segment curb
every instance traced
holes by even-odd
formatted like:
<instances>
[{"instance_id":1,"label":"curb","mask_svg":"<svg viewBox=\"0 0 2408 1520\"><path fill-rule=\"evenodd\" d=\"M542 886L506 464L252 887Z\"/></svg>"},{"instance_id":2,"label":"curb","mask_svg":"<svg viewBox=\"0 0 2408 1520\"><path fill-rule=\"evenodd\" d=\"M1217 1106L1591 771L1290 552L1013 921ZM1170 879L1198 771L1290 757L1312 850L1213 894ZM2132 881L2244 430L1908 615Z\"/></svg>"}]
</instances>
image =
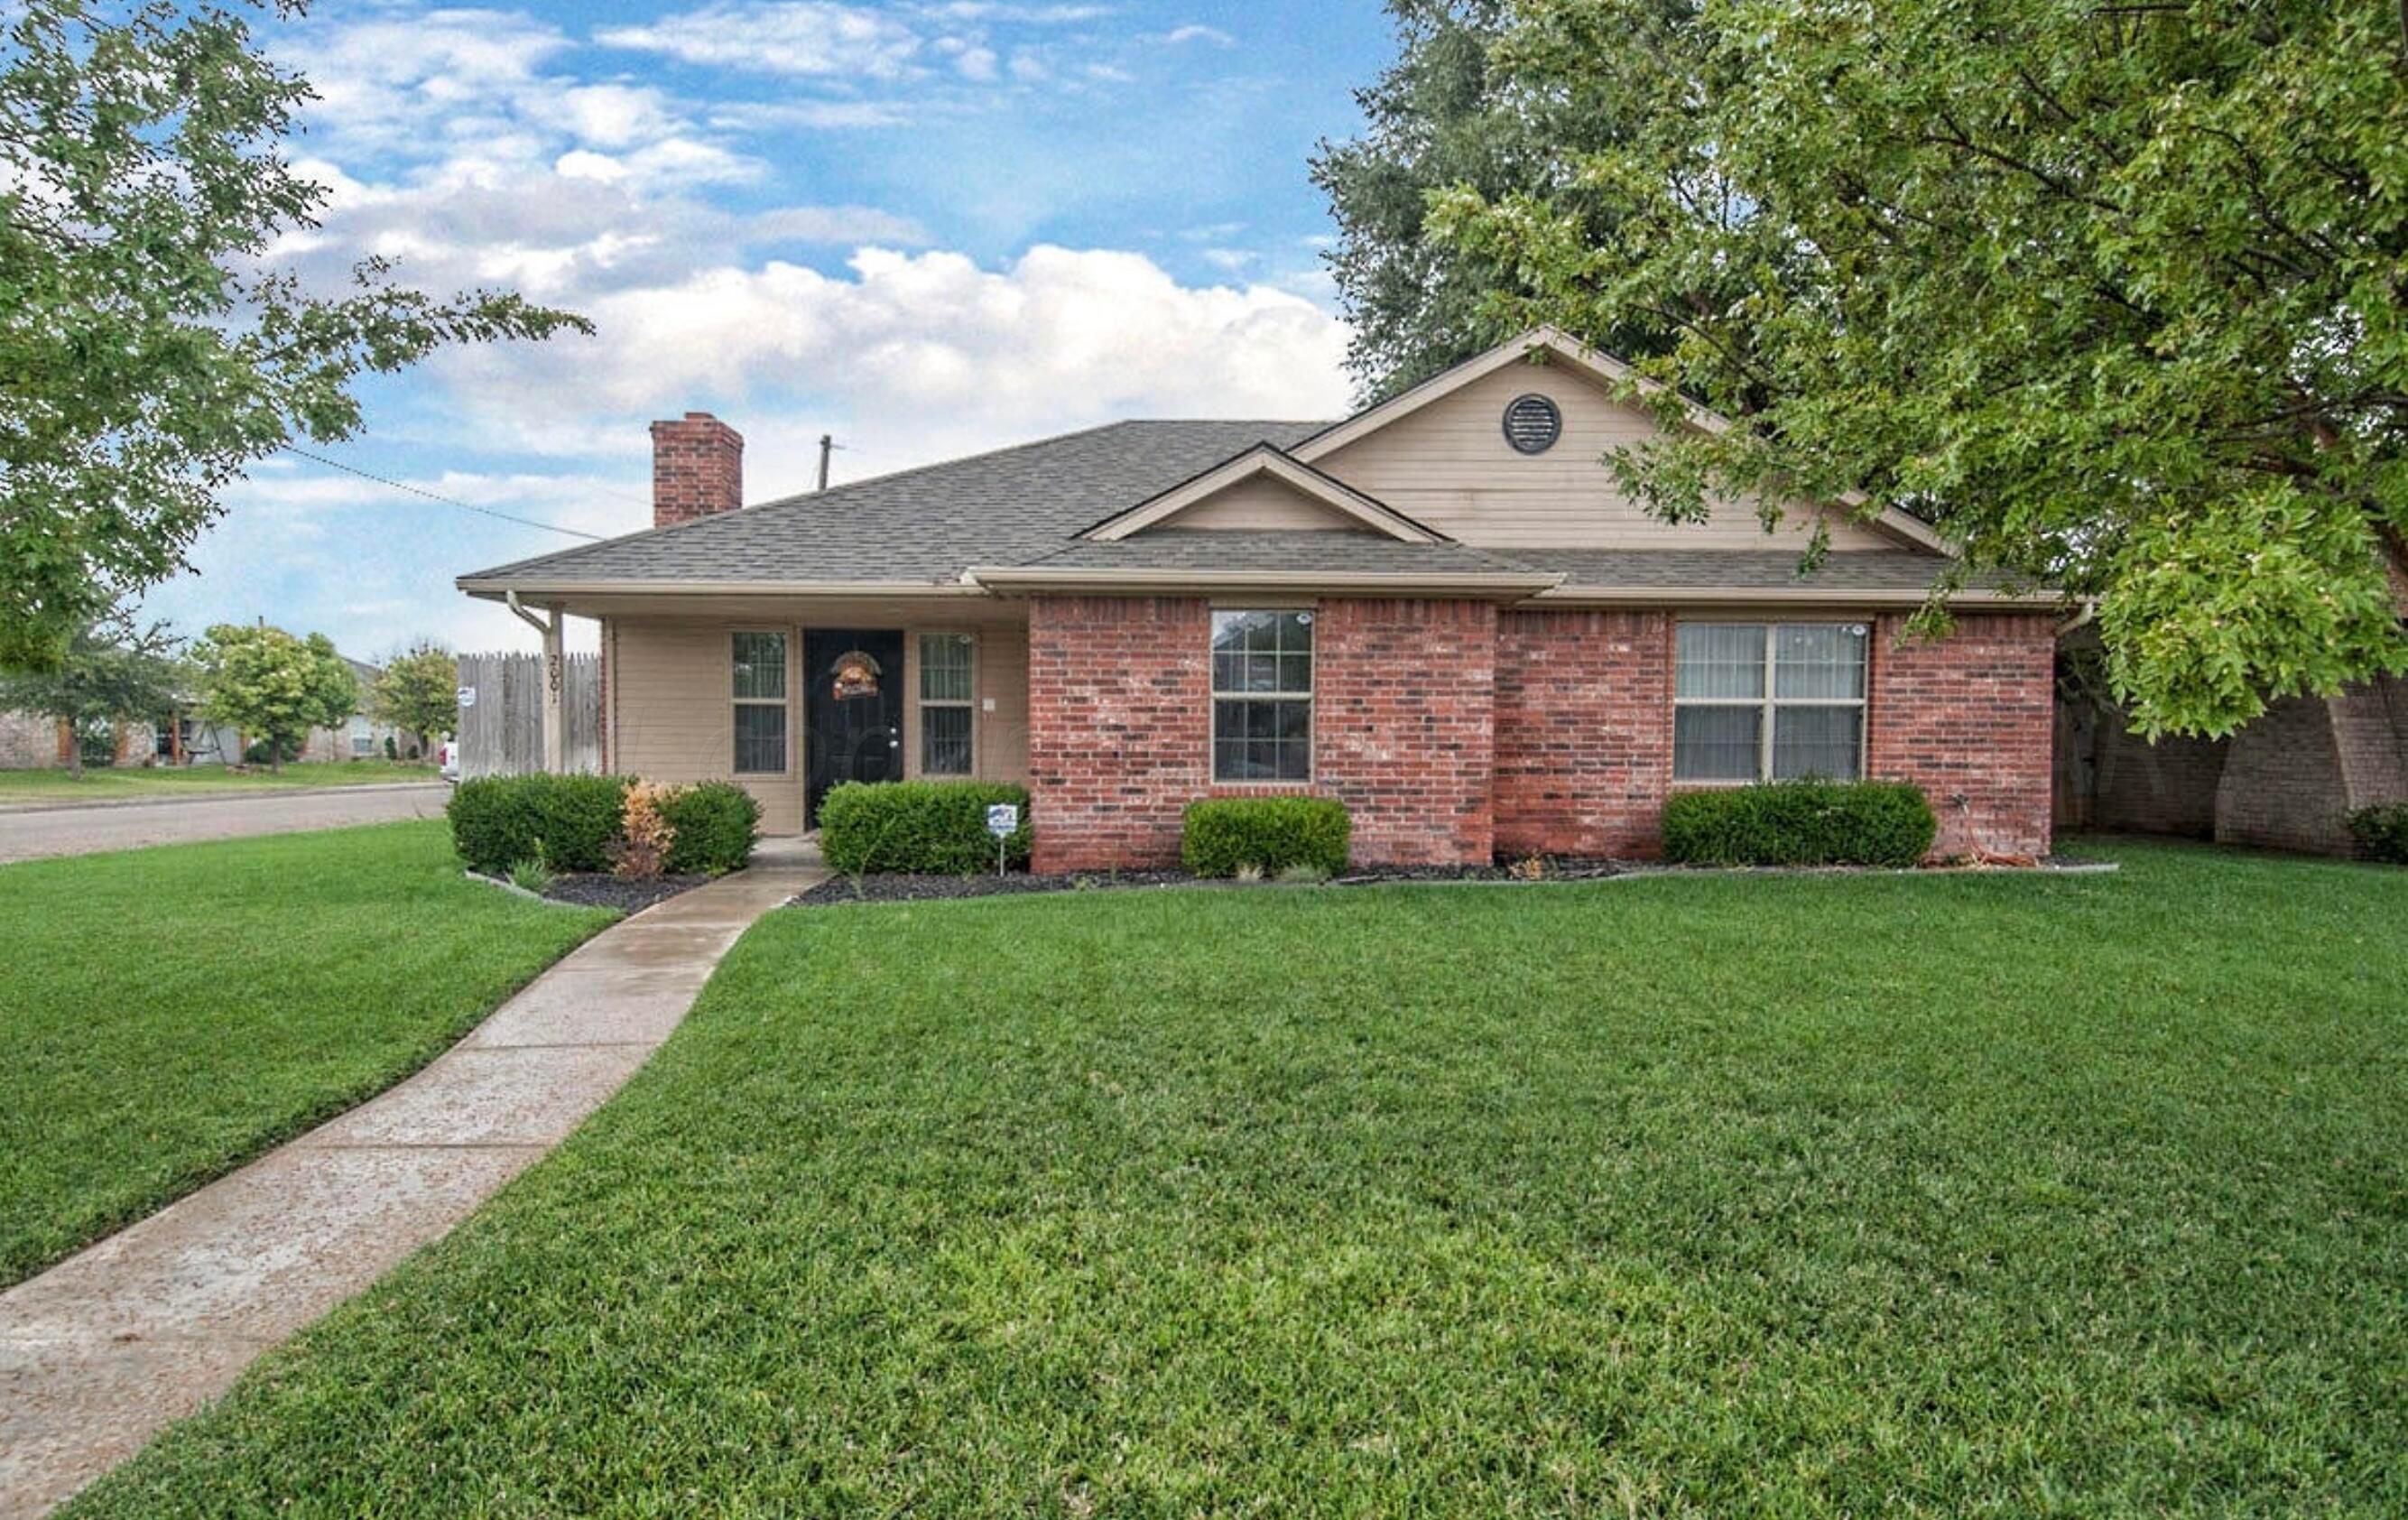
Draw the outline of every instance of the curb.
<instances>
[{"instance_id":1,"label":"curb","mask_svg":"<svg viewBox=\"0 0 2408 1520\"><path fill-rule=\"evenodd\" d=\"M435 781L308 786L283 786L255 789L230 789L226 791L196 791L183 796L74 801L0 804L0 816L107 810L127 810L294 796L309 796L404 792L428 792L447 788L451 783Z\"/></svg>"}]
</instances>

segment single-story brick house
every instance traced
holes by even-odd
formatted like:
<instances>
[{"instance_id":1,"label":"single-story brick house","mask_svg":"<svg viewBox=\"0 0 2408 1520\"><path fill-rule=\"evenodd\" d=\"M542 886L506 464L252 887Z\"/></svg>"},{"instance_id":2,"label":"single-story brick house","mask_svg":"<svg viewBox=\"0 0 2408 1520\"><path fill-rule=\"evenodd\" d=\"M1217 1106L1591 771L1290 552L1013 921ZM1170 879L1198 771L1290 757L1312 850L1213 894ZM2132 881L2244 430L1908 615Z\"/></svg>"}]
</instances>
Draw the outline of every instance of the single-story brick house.
<instances>
[{"instance_id":1,"label":"single-story brick house","mask_svg":"<svg viewBox=\"0 0 2408 1520\"><path fill-rule=\"evenodd\" d=\"M1359 861L1470 864L1525 853L1636 855L1656 849L1660 808L1673 790L1799 774L1905 778L1925 787L1942 819L1940 852L2041 853L2049 846L2054 595L1978 584L1956 595L1957 632L1938 643L1904 639L1901 627L1946 562L1943 544L1914 517L1796 507L1769 536L1751 503L1684 526L1656 521L1623 495L1599 458L1656 424L1609 393L1625 367L1561 334L1541 328L1352 417L1333 422L1131 421L743 508L740 436L704 412L654 424L654 529L461 577L466 594L601 621L605 767L669 780L732 776L758 796L770 831L806 829L823 793L838 782L963 775L1028 785L1040 871L1175 861L1184 805L1205 796L1296 792L1337 797L1352 810ZM1800 550L1819 515L1832 550L1813 574L1799 574Z\"/></svg>"}]
</instances>

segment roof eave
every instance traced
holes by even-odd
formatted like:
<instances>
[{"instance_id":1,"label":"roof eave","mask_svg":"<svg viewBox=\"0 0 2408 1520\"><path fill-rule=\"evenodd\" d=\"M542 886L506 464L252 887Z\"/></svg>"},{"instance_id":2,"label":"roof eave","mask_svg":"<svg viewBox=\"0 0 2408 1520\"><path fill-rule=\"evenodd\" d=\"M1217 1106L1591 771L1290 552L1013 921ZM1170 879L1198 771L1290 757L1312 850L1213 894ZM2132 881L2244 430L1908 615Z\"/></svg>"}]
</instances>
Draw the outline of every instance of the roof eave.
<instances>
[{"instance_id":1,"label":"roof eave","mask_svg":"<svg viewBox=\"0 0 2408 1520\"><path fill-rule=\"evenodd\" d=\"M572 580L462 577L455 581L456 589L471 596L500 601L512 592L524 599L604 595L616 596L765 595L854 598L878 595L939 596L972 596L983 595L979 587L957 581L861 581L596 579Z\"/></svg>"},{"instance_id":2,"label":"roof eave","mask_svg":"<svg viewBox=\"0 0 2408 1520\"><path fill-rule=\"evenodd\" d=\"M1019 595L1045 592L1147 595L1179 592L1216 595L1261 592L1273 594L1403 595L1512 602L1526 599L1561 582L1555 574L1425 571L1413 572L1365 572L1151 569L1039 566L972 566L964 579L995 593Z\"/></svg>"},{"instance_id":3,"label":"roof eave","mask_svg":"<svg viewBox=\"0 0 2408 1520\"><path fill-rule=\"evenodd\" d=\"M1614 586L1562 584L1532 596L1533 603L1548 608L1641 608L1672 606L1789 605L1810 607L1917 607L1930 599L1928 588L1856 588L1830 586ZM2049 588L2021 592L1974 587L1947 592L1942 598L1945 605L1998 610L2058 610L2069 603L2065 594Z\"/></svg>"}]
</instances>

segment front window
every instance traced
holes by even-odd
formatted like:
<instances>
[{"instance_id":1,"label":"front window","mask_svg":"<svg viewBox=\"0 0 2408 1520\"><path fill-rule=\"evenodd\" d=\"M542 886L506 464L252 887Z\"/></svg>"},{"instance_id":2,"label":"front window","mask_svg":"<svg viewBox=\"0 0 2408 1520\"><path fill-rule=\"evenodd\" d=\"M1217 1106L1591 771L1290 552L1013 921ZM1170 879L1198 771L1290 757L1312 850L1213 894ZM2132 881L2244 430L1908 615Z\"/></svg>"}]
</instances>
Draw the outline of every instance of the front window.
<instances>
[{"instance_id":1,"label":"front window","mask_svg":"<svg viewBox=\"0 0 2408 1520\"><path fill-rule=\"evenodd\" d=\"M1305 610L1215 611L1212 621L1212 776L1215 782L1307 782L1312 776L1312 612Z\"/></svg>"},{"instance_id":2,"label":"front window","mask_svg":"<svg viewBox=\"0 0 2408 1520\"><path fill-rule=\"evenodd\" d=\"M920 636L918 667L922 773L930 776L968 776L973 770L974 640L970 634L931 634Z\"/></svg>"},{"instance_id":3,"label":"front window","mask_svg":"<svg viewBox=\"0 0 2408 1520\"><path fill-rule=\"evenodd\" d=\"M734 771L738 774L781 774L786 771L787 709L786 704L787 661L786 638L782 633L738 632L733 635Z\"/></svg>"},{"instance_id":4,"label":"front window","mask_svg":"<svg viewBox=\"0 0 2408 1520\"><path fill-rule=\"evenodd\" d=\"M1852 781L1860 774L1863 743L1868 629L1863 624L1683 624L1679 627L1675 691L1674 780L1684 782L1748 782L1813 776Z\"/></svg>"},{"instance_id":5,"label":"front window","mask_svg":"<svg viewBox=\"0 0 2408 1520\"><path fill-rule=\"evenodd\" d=\"M375 742L372 724L366 717L356 715L349 719L348 729L351 753L355 758L366 757L374 753Z\"/></svg>"}]
</instances>

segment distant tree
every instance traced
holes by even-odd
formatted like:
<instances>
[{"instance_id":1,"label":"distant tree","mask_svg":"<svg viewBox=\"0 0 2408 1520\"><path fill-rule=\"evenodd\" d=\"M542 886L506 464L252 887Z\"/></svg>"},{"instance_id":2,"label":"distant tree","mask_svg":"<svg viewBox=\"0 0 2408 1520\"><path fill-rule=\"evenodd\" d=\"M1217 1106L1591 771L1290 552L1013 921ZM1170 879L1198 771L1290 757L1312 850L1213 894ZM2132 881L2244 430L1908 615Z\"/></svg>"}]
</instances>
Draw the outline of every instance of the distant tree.
<instances>
[{"instance_id":1,"label":"distant tree","mask_svg":"<svg viewBox=\"0 0 2408 1520\"><path fill-rule=\"evenodd\" d=\"M147 727L178 706L190 673L176 654L179 641L162 623L140 627L122 609L113 609L104 617L85 624L72 632L63 657L40 667L0 671L0 710L30 713L64 722L73 727L78 740L69 747L70 770L79 779L84 766L82 737L93 725L136 721Z\"/></svg>"},{"instance_id":2,"label":"distant tree","mask_svg":"<svg viewBox=\"0 0 2408 1520\"><path fill-rule=\"evenodd\" d=\"M194 649L205 695L205 710L211 719L265 740L270 767L280 772L286 755L296 753L311 729L337 725L359 710L361 694L353 672L324 635L311 634L305 639L270 625L222 624L210 627Z\"/></svg>"},{"instance_id":3,"label":"distant tree","mask_svg":"<svg viewBox=\"0 0 2408 1520\"><path fill-rule=\"evenodd\" d=\"M417 737L420 753L437 737L452 733L457 727L458 659L440 644L423 641L388 662L370 694L371 710L381 722Z\"/></svg>"},{"instance_id":4,"label":"distant tree","mask_svg":"<svg viewBox=\"0 0 2408 1520\"><path fill-rule=\"evenodd\" d=\"M1625 485L1667 520L1695 520L1718 495L1865 498L1924 515L1962 547L1968 569L2000 568L2096 596L2111 681L2144 732L2227 733L2286 693L2322 694L2408 663L2386 559L2408 531L2408 221L2399 202L2408 126L2408 9L2394 0L2183 0L2123 6L2053 0L1808 0L1693 6L1670 22L1655 0L1523 0L1498 65L1539 97L1602 93L1634 113L1642 129L1601 149L1573 143L1564 171L1575 193L1456 189L1433 208L1432 233L1517 274L1540 294L1512 308L1593 337L1632 322L1665 322L1678 342L1641 366L1661 390L1630 390L1670 425L1614 462ZM1721 432L1680 426L1684 395L1735 421ZM1921 625L1945 625L1937 597Z\"/></svg>"},{"instance_id":5,"label":"distant tree","mask_svg":"<svg viewBox=\"0 0 2408 1520\"><path fill-rule=\"evenodd\" d=\"M1480 246L1426 237L1429 199L1435 192L1464 187L1491 201L1527 192L1602 217L1606 204L1573 182L1572 155L1615 142L1634 127L1627 103L1609 89L1538 88L1492 61L1492 50L1508 32L1513 7L1504 0L1385 0L1398 39L1399 58L1354 97L1368 123L1360 137L1320 145L1311 163L1312 180L1327 194L1340 237L1327 260L1352 330L1348 364L1366 402L1391 395L1512 336L1512 317L1493 300L1499 293L1532 294L1510 263ZM1647 354L1665 347L1664 324L1642 318L1590 336L1619 355ZM1659 10L1677 7L1684 0L1651 0Z\"/></svg>"},{"instance_id":6,"label":"distant tree","mask_svg":"<svg viewBox=\"0 0 2408 1520\"><path fill-rule=\"evenodd\" d=\"M320 294L260 263L282 235L314 226L329 192L293 170L281 150L296 109L315 97L304 79L273 65L253 43L244 0L182 8L165 0L22 0L0 9L0 659L19 667L53 663L114 600L178 571L196 536L220 514L219 493L251 462L294 438L341 439L361 421L351 384L362 372L401 370L443 345L592 330L583 319L486 290L442 299L395 284L383 260L363 262L347 291ZM275 0L278 16L299 15L305 0Z\"/></svg>"}]
</instances>

